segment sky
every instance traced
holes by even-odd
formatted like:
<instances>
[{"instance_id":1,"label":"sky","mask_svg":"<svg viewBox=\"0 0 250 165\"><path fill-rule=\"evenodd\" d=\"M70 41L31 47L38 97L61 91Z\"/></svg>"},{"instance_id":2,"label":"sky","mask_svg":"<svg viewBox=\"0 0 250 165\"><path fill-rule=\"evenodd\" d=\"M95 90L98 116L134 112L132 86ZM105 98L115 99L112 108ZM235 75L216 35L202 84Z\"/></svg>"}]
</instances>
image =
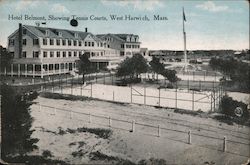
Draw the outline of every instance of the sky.
<instances>
[{"instance_id":1,"label":"sky","mask_svg":"<svg viewBox=\"0 0 250 165\"><path fill-rule=\"evenodd\" d=\"M39 26L84 31L86 26L89 32L94 34L117 33L126 33L139 35L139 39L141 43L141 47L145 47L151 50L165 49L172 50L183 50L183 9L184 8L186 20L185 27L187 42L187 50L193 50L204 49L208 50L221 49L235 49L233 50L249 49L249 2L245 0L226 0L218 1L196 0L167 0L123 0L119 1L105 0L33 0L0 0L0 45L6 46L8 36L17 29L19 23L36 26L36 23L46 22L46 25ZM148 16L149 21L145 21L119 20L120 21L111 20L110 15L138 17ZM78 20L78 27L71 26L69 20L73 18L74 17L88 18L88 20ZM37 17L45 17L46 20L25 20L25 15ZM60 17L68 18L63 20L48 20L49 16ZM107 20L90 20L90 17L105 17ZM164 20L154 20L154 15L167 18ZM22 16L22 20L14 20L9 16Z\"/></svg>"}]
</instances>

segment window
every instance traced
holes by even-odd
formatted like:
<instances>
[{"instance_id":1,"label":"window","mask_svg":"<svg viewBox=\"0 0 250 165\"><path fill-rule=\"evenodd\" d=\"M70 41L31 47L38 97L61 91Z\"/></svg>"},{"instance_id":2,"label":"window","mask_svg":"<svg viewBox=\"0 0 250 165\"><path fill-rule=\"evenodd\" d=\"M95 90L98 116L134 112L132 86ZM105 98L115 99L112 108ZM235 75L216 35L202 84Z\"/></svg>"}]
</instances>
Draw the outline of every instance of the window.
<instances>
[{"instance_id":1,"label":"window","mask_svg":"<svg viewBox=\"0 0 250 165\"><path fill-rule=\"evenodd\" d=\"M103 47L103 43L101 43L101 47Z\"/></svg>"},{"instance_id":2,"label":"window","mask_svg":"<svg viewBox=\"0 0 250 165\"><path fill-rule=\"evenodd\" d=\"M50 39L50 45L54 45L54 39Z\"/></svg>"},{"instance_id":3,"label":"window","mask_svg":"<svg viewBox=\"0 0 250 165\"><path fill-rule=\"evenodd\" d=\"M9 44L10 46L14 46L14 41L16 40L12 39L9 39Z\"/></svg>"},{"instance_id":4,"label":"window","mask_svg":"<svg viewBox=\"0 0 250 165\"><path fill-rule=\"evenodd\" d=\"M57 45L60 45L60 39L57 39L56 42Z\"/></svg>"},{"instance_id":5,"label":"window","mask_svg":"<svg viewBox=\"0 0 250 165\"><path fill-rule=\"evenodd\" d=\"M60 37L62 37L62 32L57 32L57 35Z\"/></svg>"},{"instance_id":6,"label":"window","mask_svg":"<svg viewBox=\"0 0 250 165\"><path fill-rule=\"evenodd\" d=\"M132 45L132 48L135 48L135 45Z\"/></svg>"},{"instance_id":7,"label":"window","mask_svg":"<svg viewBox=\"0 0 250 165\"><path fill-rule=\"evenodd\" d=\"M33 58L38 58L39 56L39 52L37 51L33 51Z\"/></svg>"},{"instance_id":8,"label":"window","mask_svg":"<svg viewBox=\"0 0 250 165\"><path fill-rule=\"evenodd\" d=\"M124 48L124 44L121 44L121 48Z\"/></svg>"},{"instance_id":9,"label":"window","mask_svg":"<svg viewBox=\"0 0 250 165\"><path fill-rule=\"evenodd\" d=\"M75 39L73 42L74 46L77 46L77 41Z\"/></svg>"},{"instance_id":10,"label":"window","mask_svg":"<svg viewBox=\"0 0 250 165\"><path fill-rule=\"evenodd\" d=\"M39 40L37 39L33 39L33 45L39 45Z\"/></svg>"},{"instance_id":11,"label":"window","mask_svg":"<svg viewBox=\"0 0 250 165\"><path fill-rule=\"evenodd\" d=\"M47 58L47 52L45 50L43 53L43 57L46 58Z\"/></svg>"},{"instance_id":12,"label":"window","mask_svg":"<svg viewBox=\"0 0 250 165\"><path fill-rule=\"evenodd\" d=\"M77 52L75 50L74 52L74 57L78 56L77 55Z\"/></svg>"},{"instance_id":13,"label":"window","mask_svg":"<svg viewBox=\"0 0 250 165\"><path fill-rule=\"evenodd\" d=\"M78 45L81 46L82 46L82 42L80 41L78 41Z\"/></svg>"},{"instance_id":14,"label":"window","mask_svg":"<svg viewBox=\"0 0 250 165\"><path fill-rule=\"evenodd\" d=\"M78 38L78 33L76 33L74 34L75 38Z\"/></svg>"},{"instance_id":15,"label":"window","mask_svg":"<svg viewBox=\"0 0 250 165\"><path fill-rule=\"evenodd\" d=\"M87 46L87 42L85 42L85 46Z\"/></svg>"},{"instance_id":16,"label":"window","mask_svg":"<svg viewBox=\"0 0 250 165\"><path fill-rule=\"evenodd\" d=\"M54 57L54 52L52 50L50 53L50 57Z\"/></svg>"},{"instance_id":17,"label":"window","mask_svg":"<svg viewBox=\"0 0 250 165\"><path fill-rule=\"evenodd\" d=\"M71 46L71 40L68 40L68 46Z\"/></svg>"},{"instance_id":18,"label":"window","mask_svg":"<svg viewBox=\"0 0 250 165\"><path fill-rule=\"evenodd\" d=\"M47 45L47 38L44 38L43 41L43 45Z\"/></svg>"},{"instance_id":19,"label":"window","mask_svg":"<svg viewBox=\"0 0 250 165\"><path fill-rule=\"evenodd\" d=\"M47 29L45 32L46 37L47 36L49 36L49 31Z\"/></svg>"},{"instance_id":20,"label":"window","mask_svg":"<svg viewBox=\"0 0 250 165\"><path fill-rule=\"evenodd\" d=\"M63 39L62 41L62 45L66 45L66 40Z\"/></svg>"},{"instance_id":21,"label":"window","mask_svg":"<svg viewBox=\"0 0 250 165\"><path fill-rule=\"evenodd\" d=\"M92 47L94 47L94 42L92 42Z\"/></svg>"},{"instance_id":22,"label":"window","mask_svg":"<svg viewBox=\"0 0 250 165\"><path fill-rule=\"evenodd\" d=\"M103 52L101 52L101 56L103 56Z\"/></svg>"},{"instance_id":23,"label":"window","mask_svg":"<svg viewBox=\"0 0 250 165\"><path fill-rule=\"evenodd\" d=\"M64 50L63 54L63 57L66 57L66 52Z\"/></svg>"},{"instance_id":24,"label":"window","mask_svg":"<svg viewBox=\"0 0 250 165\"><path fill-rule=\"evenodd\" d=\"M26 39L23 39L23 45L26 45Z\"/></svg>"},{"instance_id":25,"label":"window","mask_svg":"<svg viewBox=\"0 0 250 165\"><path fill-rule=\"evenodd\" d=\"M120 56L124 56L124 52L122 50L120 53Z\"/></svg>"},{"instance_id":26,"label":"window","mask_svg":"<svg viewBox=\"0 0 250 165\"><path fill-rule=\"evenodd\" d=\"M90 47L91 46L91 42L88 42L88 46Z\"/></svg>"},{"instance_id":27,"label":"window","mask_svg":"<svg viewBox=\"0 0 250 165\"><path fill-rule=\"evenodd\" d=\"M22 57L25 58L26 58L26 51L22 52Z\"/></svg>"},{"instance_id":28,"label":"window","mask_svg":"<svg viewBox=\"0 0 250 165\"><path fill-rule=\"evenodd\" d=\"M108 48L110 48L110 45L108 43Z\"/></svg>"},{"instance_id":29,"label":"window","mask_svg":"<svg viewBox=\"0 0 250 165\"><path fill-rule=\"evenodd\" d=\"M24 35L27 34L27 29L23 29L23 33Z\"/></svg>"},{"instance_id":30,"label":"window","mask_svg":"<svg viewBox=\"0 0 250 165\"><path fill-rule=\"evenodd\" d=\"M131 48L131 45L126 45L126 48Z\"/></svg>"},{"instance_id":31,"label":"window","mask_svg":"<svg viewBox=\"0 0 250 165\"><path fill-rule=\"evenodd\" d=\"M60 57L60 51L57 51L57 57Z\"/></svg>"},{"instance_id":32,"label":"window","mask_svg":"<svg viewBox=\"0 0 250 165\"><path fill-rule=\"evenodd\" d=\"M95 56L94 52L91 52L91 55L92 57Z\"/></svg>"},{"instance_id":33,"label":"window","mask_svg":"<svg viewBox=\"0 0 250 165\"><path fill-rule=\"evenodd\" d=\"M71 54L73 53L69 52L68 53L68 57L71 57Z\"/></svg>"}]
</instances>

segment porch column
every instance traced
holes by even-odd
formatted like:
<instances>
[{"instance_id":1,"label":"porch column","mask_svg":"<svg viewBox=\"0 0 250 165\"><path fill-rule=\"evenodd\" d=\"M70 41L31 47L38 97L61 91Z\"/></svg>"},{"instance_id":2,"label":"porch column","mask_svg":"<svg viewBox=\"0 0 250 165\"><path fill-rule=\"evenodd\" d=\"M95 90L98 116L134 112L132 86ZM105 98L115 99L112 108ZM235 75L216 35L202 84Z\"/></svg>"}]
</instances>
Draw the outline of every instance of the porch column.
<instances>
[{"instance_id":1,"label":"porch column","mask_svg":"<svg viewBox=\"0 0 250 165\"><path fill-rule=\"evenodd\" d=\"M61 74L61 63L59 63L59 74Z\"/></svg>"},{"instance_id":2,"label":"porch column","mask_svg":"<svg viewBox=\"0 0 250 165\"><path fill-rule=\"evenodd\" d=\"M25 77L27 77L27 64L25 64Z\"/></svg>"},{"instance_id":3,"label":"porch column","mask_svg":"<svg viewBox=\"0 0 250 165\"><path fill-rule=\"evenodd\" d=\"M47 64L47 75L49 75L49 64Z\"/></svg>"},{"instance_id":4,"label":"porch column","mask_svg":"<svg viewBox=\"0 0 250 165\"><path fill-rule=\"evenodd\" d=\"M20 64L18 64L18 77L20 77Z\"/></svg>"},{"instance_id":5,"label":"porch column","mask_svg":"<svg viewBox=\"0 0 250 165\"><path fill-rule=\"evenodd\" d=\"M55 64L52 64L53 68L53 72L55 75Z\"/></svg>"},{"instance_id":6,"label":"porch column","mask_svg":"<svg viewBox=\"0 0 250 165\"><path fill-rule=\"evenodd\" d=\"M43 64L41 64L41 78L43 78Z\"/></svg>"},{"instance_id":7,"label":"porch column","mask_svg":"<svg viewBox=\"0 0 250 165\"><path fill-rule=\"evenodd\" d=\"M99 62L97 62L97 70L99 70Z\"/></svg>"},{"instance_id":8,"label":"porch column","mask_svg":"<svg viewBox=\"0 0 250 165\"><path fill-rule=\"evenodd\" d=\"M33 71L33 79L35 76L35 64L33 64L33 69L32 67Z\"/></svg>"},{"instance_id":9,"label":"porch column","mask_svg":"<svg viewBox=\"0 0 250 165\"><path fill-rule=\"evenodd\" d=\"M13 77L13 65L15 64L11 64L11 77Z\"/></svg>"}]
</instances>

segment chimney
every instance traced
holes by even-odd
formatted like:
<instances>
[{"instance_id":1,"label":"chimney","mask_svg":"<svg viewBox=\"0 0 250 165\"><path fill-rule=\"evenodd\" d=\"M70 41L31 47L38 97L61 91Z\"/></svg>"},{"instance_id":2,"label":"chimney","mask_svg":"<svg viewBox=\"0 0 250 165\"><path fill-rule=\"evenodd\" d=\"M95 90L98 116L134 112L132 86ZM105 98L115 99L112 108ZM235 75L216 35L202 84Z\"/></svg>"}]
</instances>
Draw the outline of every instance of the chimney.
<instances>
[{"instance_id":1,"label":"chimney","mask_svg":"<svg viewBox=\"0 0 250 165\"><path fill-rule=\"evenodd\" d=\"M19 27L18 38L18 44L19 48L18 51L19 49L18 54L19 58L23 57L22 56L22 40L23 28L21 23L19 23Z\"/></svg>"},{"instance_id":2,"label":"chimney","mask_svg":"<svg viewBox=\"0 0 250 165\"><path fill-rule=\"evenodd\" d=\"M86 26L85 31L86 32L88 32L88 28Z\"/></svg>"}]
</instances>

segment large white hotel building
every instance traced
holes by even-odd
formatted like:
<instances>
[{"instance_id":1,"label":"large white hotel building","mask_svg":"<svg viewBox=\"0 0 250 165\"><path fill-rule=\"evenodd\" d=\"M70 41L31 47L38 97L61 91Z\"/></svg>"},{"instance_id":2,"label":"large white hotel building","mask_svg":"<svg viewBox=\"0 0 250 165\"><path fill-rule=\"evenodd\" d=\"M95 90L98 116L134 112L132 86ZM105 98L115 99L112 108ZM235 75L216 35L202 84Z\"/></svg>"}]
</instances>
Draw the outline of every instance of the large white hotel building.
<instances>
[{"instance_id":1,"label":"large white hotel building","mask_svg":"<svg viewBox=\"0 0 250 165\"><path fill-rule=\"evenodd\" d=\"M137 35L129 34L110 34L94 35L87 31L86 27L84 31L77 31L44 27L19 24L19 28L8 37L8 50L13 57L13 60L10 68L5 68L5 74L22 76L37 76L41 77L51 75L67 73L75 70L77 66L76 63L80 55L86 54L90 57L90 61L98 68L110 67L112 64L116 64L120 62L126 57L141 52L139 38ZM145 52L142 53L146 56Z\"/></svg>"}]
</instances>

